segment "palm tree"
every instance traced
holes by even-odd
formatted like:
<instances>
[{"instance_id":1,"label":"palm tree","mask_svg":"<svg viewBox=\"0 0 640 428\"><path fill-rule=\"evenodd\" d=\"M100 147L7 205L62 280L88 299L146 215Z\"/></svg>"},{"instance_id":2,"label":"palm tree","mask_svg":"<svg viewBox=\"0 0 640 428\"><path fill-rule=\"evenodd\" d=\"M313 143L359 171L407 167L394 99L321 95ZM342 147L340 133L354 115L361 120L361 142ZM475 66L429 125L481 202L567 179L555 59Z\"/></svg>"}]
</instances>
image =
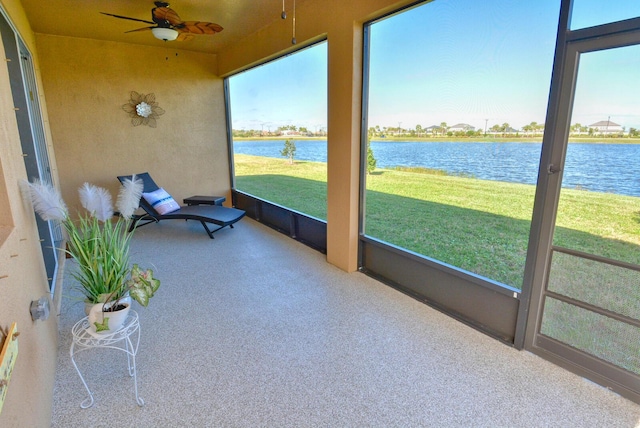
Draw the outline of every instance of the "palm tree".
<instances>
[{"instance_id":1,"label":"palm tree","mask_svg":"<svg viewBox=\"0 0 640 428\"><path fill-rule=\"evenodd\" d=\"M523 129L526 133L530 133L535 134L537 129L537 122L533 121L528 125L523 126L522 130Z\"/></svg>"},{"instance_id":2,"label":"palm tree","mask_svg":"<svg viewBox=\"0 0 640 428\"><path fill-rule=\"evenodd\" d=\"M576 123L572 125L571 125L570 129L572 133L575 133L580 134L583 127L580 123Z\"/></svg>"}]
</instances>

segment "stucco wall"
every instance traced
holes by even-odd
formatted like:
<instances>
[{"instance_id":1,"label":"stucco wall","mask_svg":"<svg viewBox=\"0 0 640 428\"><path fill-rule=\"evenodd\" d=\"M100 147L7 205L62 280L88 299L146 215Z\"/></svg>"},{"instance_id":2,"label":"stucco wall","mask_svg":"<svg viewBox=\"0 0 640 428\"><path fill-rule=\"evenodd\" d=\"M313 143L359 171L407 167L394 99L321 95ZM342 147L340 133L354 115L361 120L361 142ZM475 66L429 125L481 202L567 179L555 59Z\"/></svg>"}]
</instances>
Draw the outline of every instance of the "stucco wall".
<instances>
[{"instance_id":1,"label":"stucco wall","mask_svg":"<svg viewBox=\"0 0 640 428\"><path fill-rule=\"evenodd\" d=\"M19 189L19 182L27 178L12 98L7 67L3 65L0 69L0 149L0 328L6 332L13 322L17 322L20 335L18 339L18 355L0 418L0 427L45 427L50 425L52 396L57 354L57 325L55 312L45 321L32 321L29 310L30 303L49 293L49 289L32 208L29 203L24 202ZM19 32L34 56L33 36L17 2L8 2L10 7L6 9ZM4 46L0 42L0 55L5 58ZM0 333L0 339L4 339L4 335Z\"/></svg>"},{"instance_id":2,"label":"stucco wall","mask_svg":"<svg viewBox=\"0 0 640 428\"><path fill-rule=\"evenodd\" d=\"M110 42L37 34L36 43L40 56L43 84L48 101L50 124L63 196L73 213L78 206L77 188L87 181L107 188L115 195L120 187L115 176L148 171L156 181L178 200L193 194L228 194L230 187L224 108L223 80L216 76L216 56L176 50L172 48L157 48ZM128 102L131 90L143 94L154 93L159 106L167 112L157 119L157 128L141 125L133 127L130 116L120 107Z\"/></svg>"},{"instance_id":3,"label":"stucco wall","mask_svg":"<svg viewBox=\"0 0 640 428\"><path fill-rule=\"evenodd\" d=\"M147 171L178 199L194 194L229 194L229 183L222 79L216 77L216 56L169 49L147 48L132 45L32 34L18 2L0 0L35 58L41 92L47 96L41 98L53 172L72 211L78 206L76 189L86 180L106 187L115 195L119 187L115 175ZM57 329L55 313L45 322L32 322L29 312L29 302L49 293L31 205L22 200L18 185L26 176L6 67L0 67L0 80L0 203L0 326L5 330L16 320L20 329L19 354L0 419L0 426L23 426L44 427L50 425L52 393L57 353ZM121 106L127 102L132 89L141 93L155 93L157 100L166 113L158 119L157 129L146 126L134 127Z\"/></svg>"}]
</instances>

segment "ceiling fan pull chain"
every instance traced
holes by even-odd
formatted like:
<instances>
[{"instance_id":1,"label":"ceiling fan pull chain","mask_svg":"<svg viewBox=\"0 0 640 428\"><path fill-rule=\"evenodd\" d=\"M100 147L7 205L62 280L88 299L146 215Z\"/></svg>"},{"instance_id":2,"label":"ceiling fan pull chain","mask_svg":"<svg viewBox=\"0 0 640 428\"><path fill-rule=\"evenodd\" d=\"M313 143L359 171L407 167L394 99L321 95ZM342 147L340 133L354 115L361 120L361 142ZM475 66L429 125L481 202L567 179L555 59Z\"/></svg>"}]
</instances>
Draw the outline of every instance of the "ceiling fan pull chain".
<instances>
[{"instance_id":1,"label":"ceiling fan pull chain","mask_svg":"<svg viewBox=\"0 0 640 428\"><path fill-rule=\"evenodd\" d=\"M283 20L286 19L285 2L285 0L283 0L282 3L282 8L281 17Z\"/></svg>"},{"instance_id":2,"label":"ceiling fan pull chain","mask_svg":"<svg viewBox=\"0 0 640 428\"><path fill-rule=\"evenodd\" d=\"M293 31L292 44L296 45L296 33L295 35L296 29L296 0L293 0L293 20L292 18L293 24Z\"/></svg>"}]
</instances>

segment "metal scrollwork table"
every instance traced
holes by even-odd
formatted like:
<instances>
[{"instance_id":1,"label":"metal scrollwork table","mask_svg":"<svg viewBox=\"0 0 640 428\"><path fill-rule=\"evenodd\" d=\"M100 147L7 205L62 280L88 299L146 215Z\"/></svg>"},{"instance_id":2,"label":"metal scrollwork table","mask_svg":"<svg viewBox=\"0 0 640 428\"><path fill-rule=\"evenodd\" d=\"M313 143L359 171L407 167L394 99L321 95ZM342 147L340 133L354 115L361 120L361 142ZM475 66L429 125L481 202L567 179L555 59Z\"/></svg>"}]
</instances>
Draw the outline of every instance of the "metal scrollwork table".
<instances>
[{"instance_id":1,"label":"metal scrollwork table","mask_svg":"<svg viewBox=\"0 0 640 428\"><path fill-rule=\"evenodd\" d=\"M127 354L128 373L134 380L135 395L136 401L139 406L143 406L145 401L138 395L138 391L136 371L136 363L135 359L140 339L140 326L137 312L131 309L122 327L114 333L100 334L93 332L90 328L88 317L83 318L74 325L72 329L73 341L70 348L70 352L71 360L83 383L89 395L80 405L83 409L91 407L94 402L93 395L86 382L75 360L75 355L81 352L98 348L107 348L121 350Z\"/></svg>"}]
</instances>

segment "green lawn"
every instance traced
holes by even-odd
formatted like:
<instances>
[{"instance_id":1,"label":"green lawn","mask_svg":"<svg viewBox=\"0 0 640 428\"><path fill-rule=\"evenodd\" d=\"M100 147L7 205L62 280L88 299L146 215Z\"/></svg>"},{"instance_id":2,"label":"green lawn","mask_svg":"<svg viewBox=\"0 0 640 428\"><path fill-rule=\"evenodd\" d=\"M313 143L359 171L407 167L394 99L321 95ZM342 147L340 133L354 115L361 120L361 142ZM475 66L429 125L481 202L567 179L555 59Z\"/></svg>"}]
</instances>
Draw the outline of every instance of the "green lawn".
<instances>
[{"instance_id":1,"label":"green lawn","mask_svg":"<svg viewBox=\"0 0 640 428\"><path fill-rule=\"evenodd\" d=\"M535 186L398 170L378 170L367 178L365 231L367 235L442 261L517 288L521 288L535 190ZM558 215L554 244L640 265L640 198L577 190L563 189ZM289 165L286 160L243 155L235 155L236 187L240 190L321 219L326 219L326 164L302 161Z\"/></svg>"},{"instance_id":2,"label":"green lawn","mask_svg":"<svg viewBox=\"0 0 640 428\"><path fill-rule=\"evenodd\" d=\"M236 188L240 190L270 201L326 221L327 211L326 183L327 179L326 164L314 162L295 161L292 166L283 158L281 159L235 154L235 164Z\"/></svg>"}]
</instances>

